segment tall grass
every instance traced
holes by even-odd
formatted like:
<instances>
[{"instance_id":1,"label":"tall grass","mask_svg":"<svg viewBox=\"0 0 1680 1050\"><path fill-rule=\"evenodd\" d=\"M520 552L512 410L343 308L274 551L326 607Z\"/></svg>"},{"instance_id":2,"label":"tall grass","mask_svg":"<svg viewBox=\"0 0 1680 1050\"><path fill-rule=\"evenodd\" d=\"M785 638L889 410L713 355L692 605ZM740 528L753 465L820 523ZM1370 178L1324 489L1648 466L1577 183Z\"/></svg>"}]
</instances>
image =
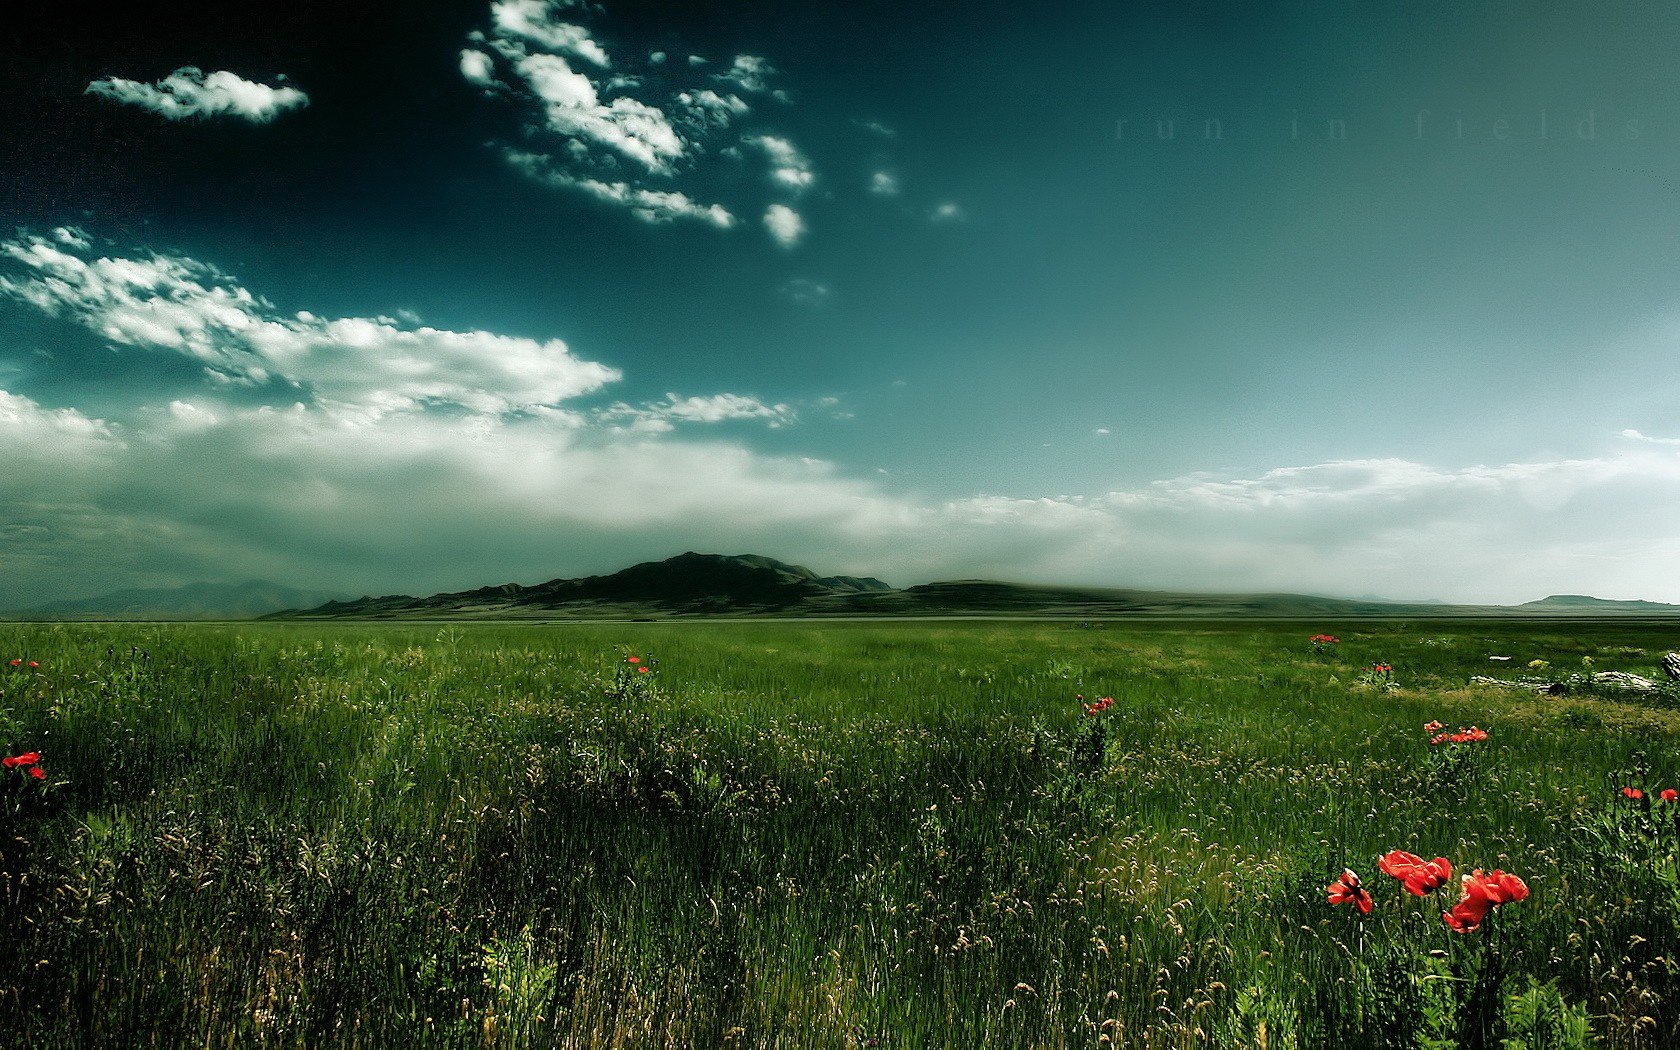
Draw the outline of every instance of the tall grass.
<instances>
[{"instance_id":1,"label":"tall grass","mask_svg":"<svg viewBox=\"0 0 1680 1050\"><path fill-rule=\"evenodd\" d=\"M1648 624L733 624L0 626L0 749L42 751L46 785L7 776L0 799L0 893L10 937L0 957L0 1028L32 1045L563 1046L1420 1046L1429 1039L1542 1038L1551 1010L1611 1046L1669 1046L1680 1017L1680 898L1655 819L1617 794L1643 762L1650 786L1680 785L1679 716L1663 697L1533 694L1466 686L1496 655L1650 673L1673 627ZM1522 874L1534 893L1470 936L1448 934L1437 914L1456 897L1408 898L1376 871L1373 858L1394 848ZM1369 919L1327 905L1323 888L1345 864L1380 898ZM1427 720L1486 727L1492 739L1450 762L1425 742ZM1089 725L1074 696L1113 695L1100 762L1085 764L1075 746ZM1361 677L1376 660L1395 665L1397 689ZM1336 629L1343 642L1318 655L1306 637ZM654 661L651 674L626 673L626 655Z\"/></svg>"}]
</instances>

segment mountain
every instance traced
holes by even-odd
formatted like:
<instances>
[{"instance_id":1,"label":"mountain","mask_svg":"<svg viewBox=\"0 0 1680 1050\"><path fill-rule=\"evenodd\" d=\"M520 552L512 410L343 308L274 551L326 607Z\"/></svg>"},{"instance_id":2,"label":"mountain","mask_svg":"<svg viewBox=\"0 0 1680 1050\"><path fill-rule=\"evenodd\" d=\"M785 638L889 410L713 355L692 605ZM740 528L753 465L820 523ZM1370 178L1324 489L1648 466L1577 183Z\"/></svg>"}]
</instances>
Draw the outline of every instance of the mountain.
<instances>
[{"instance_id":1,"label":"mountain","mask_svg":"<svg viewBox=\"0 0 1680 1050\"><path fill-rule=\"evenodd\" d=\"M56 619L110 618L123 619L247 619L285 610L317 606L336 597L330 593L302 589L260 580L251 580L236 584L194 583L172 588L134 589L117 591L87 599L55 601L23 612L29 618Z\"/></svg>"},{"instance_id":2,"label":"mountain","mask_svg":"<svg viewBox=\"0 0 1680 1050\"><path fill-rule=\"evenodd\" d=\"M1435 602L1394 602L1377 599L1346 599L1294 594L1212 594L1015 584L984 580L939 581L898 590L875 578L821 576L805 567L751 555L729 556L688 552L663 561L641 563L612 574L529 585L507 584L425 597L399 595L330 602L316 608L282 614L293 618L653 618L703 616L1050 616L1092 618L1123 616L1295 617L1363 616L1378 617L1665 615L1680 615L1680 606L1588 600L1581 606L1554 598L1515 607L1449 605Z\"/></svg>"},{"instance_id":3,"label":"mountain","mask_svg":"<svg viewBox=\"0 0 1680 1050\"><path fill-rule=\"evenodd\" d=\"M843 576L821 577L808 568L754 555L726 556L688 552L663 561L641 563L609 575L557 580L530 586L507 584L418 598L410 596L365 597L354 601L328 603L301 615L321 616L510 615L562 612L598 616L757 614L795 611L826 600L891 592L891 587L878 579Z\"/></svg>"},{"instance_id":4,"label":"mountain","mask_svg":"<svg viewBox=\"0 0 1680 1050\"><path fill-rule=\"evenodd\" d=\"M1671 615L1680 612L1680 606L1637 600L1604 599L1583 595L1552 595L1545 598L1525 603L1516 607L1520 610L1547 613L1588 613Z\"/></svg>"}]
</instances>

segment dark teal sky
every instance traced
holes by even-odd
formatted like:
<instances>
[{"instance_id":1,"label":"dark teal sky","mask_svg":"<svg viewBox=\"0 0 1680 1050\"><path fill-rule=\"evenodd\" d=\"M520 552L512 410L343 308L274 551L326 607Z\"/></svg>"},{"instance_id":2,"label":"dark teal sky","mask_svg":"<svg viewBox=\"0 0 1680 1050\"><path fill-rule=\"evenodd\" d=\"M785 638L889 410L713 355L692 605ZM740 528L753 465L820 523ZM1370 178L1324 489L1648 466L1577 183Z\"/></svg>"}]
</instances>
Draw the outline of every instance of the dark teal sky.
<instances>
[{"instance_id":1,"label":"dark teal sky","mask_svg":"<svg viewBox=\"0 0 1680 1050\"><path fill-rule=\"evenodd\" d=\"M237 24L187 5L140 5L108 22L45 13L0 40L0 207L10 219L0 274L0 442L27 479L0 508L15 563L0 605L127 586L260 576L355 590L423 590L592 572L689 548L755 552L906 582L968 574L1099 583L1508 600L1567 590L1680 600L1680 429L1671 388L1680 305L1680 90L1670 72L1680 20L1658 3L1182 4L1154 11L1113 4L651 4L477 0L389 14L334 5L254 4ZM769 229L773 207L802 229Z\"/></svg>"}]
</instances>

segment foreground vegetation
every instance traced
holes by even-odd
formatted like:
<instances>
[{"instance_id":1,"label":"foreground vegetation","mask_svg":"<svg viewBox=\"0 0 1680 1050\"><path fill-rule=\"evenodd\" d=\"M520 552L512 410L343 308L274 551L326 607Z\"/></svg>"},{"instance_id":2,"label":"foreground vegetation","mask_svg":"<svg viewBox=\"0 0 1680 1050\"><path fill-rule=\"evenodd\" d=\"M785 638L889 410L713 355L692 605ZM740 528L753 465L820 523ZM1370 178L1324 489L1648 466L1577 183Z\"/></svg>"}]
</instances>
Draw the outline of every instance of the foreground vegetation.
<instances>
[{"instance_id":1,"label":"foreground vegetation","mask_svg":"<svg viewBox=\"0 0 1680 1050\"><path fill-rule=\"evenodd\" d=\"M0 782L0 1028L22 1045L569 1046L1200 1046L1339 1047L1673 1045L1680 1016L1680 898L1670 786L1680 787L1680 701L1670 694L1539 694L1466 685L1471 675L1651 669L1680 636L1673 624L840 624L0 626L0 749L18 761ZM1475 867L1515 873L1531 891L1459 934L1440 920ZM1418 897L1376 867L1394 849L1451 862L1452 879ZM1373 906L1331 905L1327 889L1349 867ZM1488 738L1429 744L1433 722L1485 730Z\"/></svg>"}]
</instances>

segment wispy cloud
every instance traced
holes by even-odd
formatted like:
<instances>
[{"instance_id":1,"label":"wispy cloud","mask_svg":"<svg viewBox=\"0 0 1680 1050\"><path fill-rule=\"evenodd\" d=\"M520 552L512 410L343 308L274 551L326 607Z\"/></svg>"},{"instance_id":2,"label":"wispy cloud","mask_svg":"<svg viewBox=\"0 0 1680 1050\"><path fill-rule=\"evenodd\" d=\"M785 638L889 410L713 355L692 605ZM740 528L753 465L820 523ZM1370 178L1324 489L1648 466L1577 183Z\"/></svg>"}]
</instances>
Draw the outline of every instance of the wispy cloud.
<instances>
[{"instance_id":1,"label":"wispy cloud","mask_svg":"<svg viewBox=\"0 0 1680 1050\"><path fill-rule=\"evenodd\" d=\"M309 97L305 92L288 85L272 86L246 80L229 71L217 71L206 74L199 68L188 66L179 69L156 83L145 83L111 76L91 82L86 89L86 93L150 111L171 120L228 116L259 124L270 122L282 113L308 105Z\"/></svg>"}]
</instances>

